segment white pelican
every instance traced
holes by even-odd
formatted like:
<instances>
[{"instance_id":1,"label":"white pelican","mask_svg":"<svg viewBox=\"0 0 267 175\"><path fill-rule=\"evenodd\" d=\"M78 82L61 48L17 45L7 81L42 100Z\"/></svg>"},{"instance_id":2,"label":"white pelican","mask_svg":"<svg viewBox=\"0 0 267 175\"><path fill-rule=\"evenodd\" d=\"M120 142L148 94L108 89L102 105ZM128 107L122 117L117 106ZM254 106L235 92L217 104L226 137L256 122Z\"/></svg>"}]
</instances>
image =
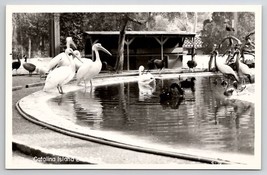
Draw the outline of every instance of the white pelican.
<instances>
[{"instance_id":1,"label":"white pelican","mask_svg":"<svg viewBox=\"0 0 267 175\"><path fill-rule=\"evenodd\" d=\"M45 82L45 87L44 85L43 91L47 91L50 89L57 87L58 90L60 94L63 94L62 86L66 84L70 81L72 80L75 75L75 65L73 55L74 57L73 51L71 48L67 48L65 51L65 55L66 53L68 60L69 58L70 65L66 66L63 66L56 68L48 74L47 78Z\"/></svg>"},{"instance_id":2,"label":"white pelican","mask_svg":"<svg viewBox=\"0 0 267 175\"><path fill-rule=\"evenodd\" d=\"M64 52L63 52L59 54L52 59L49 63L48 67L48 71L52 70L56 67L65 66L71 65L70 64L69 60ZM75 49L76 47L76 46L72 39L72 37L67 37L66 40L66 46L67 48L71 48L72 45ZM79 51L74 50L76 51L74 52L77 57L76 58L80 56L80 55Z\"/></svg>"},{"instance_id":3,"label":"white pelican","mask_svg":"<svg viewBox=\"0 0 267 175\"><path fill-rule=\"evenodd\" d=\"M95 43L92 47L92 51L95 52L96 57L95 61L90 60L92 59L87 59L87 61L82 64L78 70L76 75L78 84L82 81L84 81L85 87L86 89L86 81L90 80L91 88L92 90L92 78L93 78L97 75L98 75L101 70L102 66L102 63L100 59L99 52L97 51L101 50L106 53L110 55L112 54L107 50L99 43Z\"/></svg>"},{"instance_id":4,"label":"white pelican","mask_svg":"<svg viewBox=\"0 0 267 175\"><path fill-rule=\"evenodd\" d=\"M138 82L147 83L149 83L155 80L155 78L152 74L148 72L144 73L144 66L141 65L139 68L139 73Z\"/></svg>"},{"instance_id":5,"label":"white pelican","mask_svg":"<svg viewBox=\"0 0 267 175\"><path fill-rule=\"evenodd\" d=\"M92 60L88 58L82 58L80 52L77 50L75 50L74 53L76 57L80 58L80 60L76 59L74 59L76 70L76 71L80 69L79 68L84 64L82 63L88 62L92 62Z\"/></svg>"}]
</instances>

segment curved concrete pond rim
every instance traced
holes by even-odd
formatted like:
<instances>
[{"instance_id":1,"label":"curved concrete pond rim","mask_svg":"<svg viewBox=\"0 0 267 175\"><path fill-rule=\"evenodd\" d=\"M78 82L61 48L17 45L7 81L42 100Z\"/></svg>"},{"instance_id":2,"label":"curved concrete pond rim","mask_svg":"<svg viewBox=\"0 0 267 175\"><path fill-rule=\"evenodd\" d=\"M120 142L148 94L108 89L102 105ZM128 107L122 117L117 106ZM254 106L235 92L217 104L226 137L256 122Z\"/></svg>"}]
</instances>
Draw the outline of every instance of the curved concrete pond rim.
<instances>
[{"instance_id":1,"label":"curved concrete pond rim","mask_svg":"<svg viewBox=\"0 0 267 175\"><path fill-rule=\"evenodd\" d=\"M96 136L79 132L77 132L73 130L69 130L63 127L57 126L47 122L42 121L33 116L29 114L24 110L23 109L20 104L22 100L26 97L24 97L16 103L16 107L19 112L23 117L32 122L39 125L46 127L50 129L61 133L67 135L85 140L86 140L98 143L112 146L141 152L158 155L165 156L182 159L193 161L210 164L235 164L244 165L244 163L227 160L222 159L218 158L195 155L186 153L178 152L167 151L154 148L150 148L145 146L130 144L121 142L103 137ZM129 81L129 76L127 80L119 80L125 82L134 81L138 79L135 77L130 76L133 78ZM211 74L205 74L204 72L204 76L207 75L213 75ZM173 78L173 75L169 76ZM184 75L182 76L186 76L188 75ZM105 82L109 82L111 81L107 81ZM115 82L118 83L118 81ZM41 91L36 92L37 93ZM159 77L162 78L164 77Z\"/></svg>"}]
</instances>

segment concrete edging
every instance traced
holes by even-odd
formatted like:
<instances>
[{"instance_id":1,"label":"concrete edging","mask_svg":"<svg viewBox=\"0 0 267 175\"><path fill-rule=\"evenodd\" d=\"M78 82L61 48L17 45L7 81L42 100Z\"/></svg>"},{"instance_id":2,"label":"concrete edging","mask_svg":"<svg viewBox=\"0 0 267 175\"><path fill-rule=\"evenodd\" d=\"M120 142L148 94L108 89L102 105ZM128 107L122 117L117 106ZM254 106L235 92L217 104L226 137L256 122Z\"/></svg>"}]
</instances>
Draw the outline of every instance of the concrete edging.
<instances>
[{"instance_id":1,"label":"concrete edging","mask_svg":"<svg viewBox=\"0 0 267 175\"><path fill-rule=\"evenodd\" d=\"M84 160L79 159L81 158L76 158L71 156L67 156L57 155L53 153L50 153L46 151L41 149L42 148L37 148L31 147L22 143L13 140L12 143L12 150L15 151L17 150L24 154L28 155L34 158L38 163L38 158L42 158L41 163L52 164L90 164L95 165L96 163L89 162ZM53 156L53 160L52 158Z\"/></svg>"}]
</instances>

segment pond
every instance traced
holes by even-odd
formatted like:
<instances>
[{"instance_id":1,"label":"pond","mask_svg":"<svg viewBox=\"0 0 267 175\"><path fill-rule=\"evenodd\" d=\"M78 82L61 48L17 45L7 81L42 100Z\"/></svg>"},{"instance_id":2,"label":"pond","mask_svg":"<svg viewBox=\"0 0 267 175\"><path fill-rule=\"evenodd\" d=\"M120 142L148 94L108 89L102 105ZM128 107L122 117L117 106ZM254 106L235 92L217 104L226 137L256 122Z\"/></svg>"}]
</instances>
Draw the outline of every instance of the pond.
<instances>
[{"instance_id":1,"label":"pond","mask_svg":"<svg viewBox=\"0 0 267 175\"><path fill-rule=\"evenodd\" d=\"M58 106L63 110L61 117L69 117L76 124L93 130L110 131L116 132L137 139L136 142L144 140L148 140L153 143L158 144L165 145L171 148L188 148L206 150L210 150L222 153L233 153L249 155L254 155L254 104L252 103L239 100L228 99L223 94L223 88L219 83L215 83L219 76L208 76L210 77L198 76L195 82L195 90L189 89L185 89L185 97L164 102L160 102L160 95L163 89L170 86L171 83L180 81L177 79L159 79L147 86L143 86L135 82L131 82L102 86L97 86L92 93L83 89L65 94L54 98L49 101L49 105L54 106Z\"/></svg>"}]
</instances>

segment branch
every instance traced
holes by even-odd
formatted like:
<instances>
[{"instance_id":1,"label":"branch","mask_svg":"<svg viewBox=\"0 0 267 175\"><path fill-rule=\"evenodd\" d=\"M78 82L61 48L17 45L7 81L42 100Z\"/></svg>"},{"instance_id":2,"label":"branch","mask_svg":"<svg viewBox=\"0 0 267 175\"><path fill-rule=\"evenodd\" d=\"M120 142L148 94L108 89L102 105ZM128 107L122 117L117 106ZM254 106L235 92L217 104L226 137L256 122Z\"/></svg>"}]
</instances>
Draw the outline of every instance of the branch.
<instances>
[{"instance_id":1,"label":"branch","mask_svg":"<svg viewBox=\"0 0 267 175\"><path fill-rule=\"evenodd\" d=\"M249 39L250 36L256 33L255 32L254 30L250 32L245 36L246 41L248 39Z\"/></svg>"},{"instance_id":2,"label":"branch","mask_svg":"<svg viewBox=\"0 0 267 175\"><path fill-rule=\"evenodd\" d=\"M132 18L127 15L126 16L127 20L131 21L132 22L136 23L140 25L144 24L149 20L149 16L147 20L139 20Z\"/></svg>"},{"instance_id":3,"label":"branch","mask_svg":"<svg viewBox=\"0 0 267 175\"><path fill-rule=\"evenodd\" d=\"M236 41L238 45L242 45L242 42L237 38L233 36L227 36L229 37L225 37L221 42L219 45L219 47L220 49L224 41L228 39L229 41L229 46L232 46L233 42L234 39Z\"/></svg>"}]
</instances>

